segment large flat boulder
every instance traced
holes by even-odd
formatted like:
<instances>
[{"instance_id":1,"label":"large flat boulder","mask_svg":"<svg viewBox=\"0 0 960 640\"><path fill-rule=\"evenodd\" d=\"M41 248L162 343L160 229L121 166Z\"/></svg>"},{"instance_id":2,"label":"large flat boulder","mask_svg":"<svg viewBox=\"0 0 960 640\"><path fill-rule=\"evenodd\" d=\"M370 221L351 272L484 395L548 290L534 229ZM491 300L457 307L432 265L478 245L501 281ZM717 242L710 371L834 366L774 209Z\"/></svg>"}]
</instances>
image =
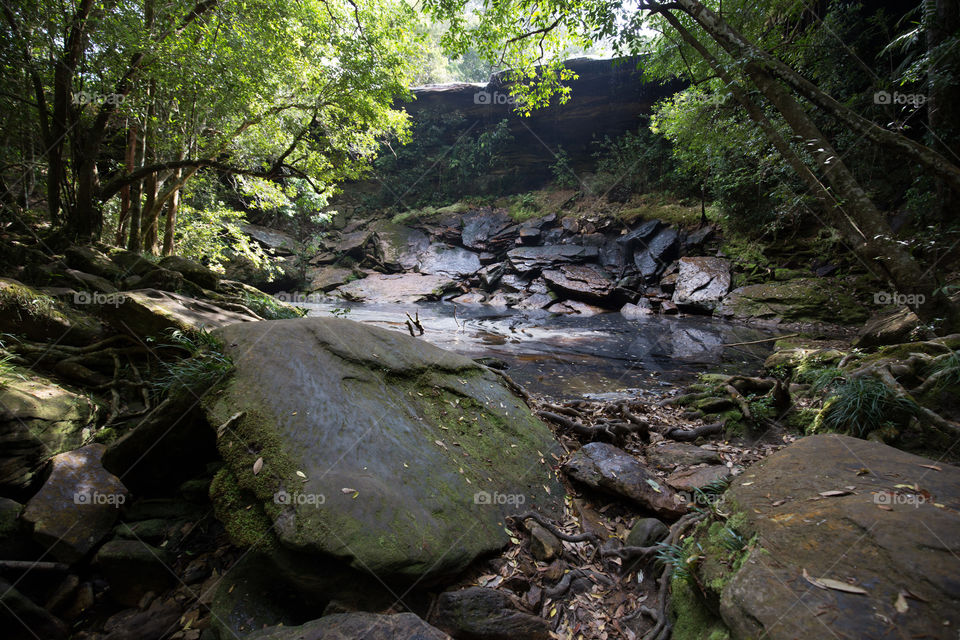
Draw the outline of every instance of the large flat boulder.
<instances>
[{"instance_id":1,"label":"large flat boulder","mask_svg":"<svg viewBox=\"0 0 960 640\"><path fill-rule=\"evenodd\" d=\"M308 292L314 292L319 291L326 292L332 290L349 282L355 277L354 270L349 268L329 266L327 267L313 268L308 270L306 276L308 283Z\"/></svg>"},{"instance_id":2,"label":"large flat boulder","mask_svg":"<svg viewBox=\"0 0 960 640\"><path fill-rule=\"evenodd\" d=\"M456 285L455 281L447 275L425 275L416 273L388 274L374 273L362 279L352 281L335 289L335 292L345 299L362 302L381 302L408 303L438 299Z\"/></svg>"},{"instance_id":3,"label":"large flat boulder","mask_svg":"<svg viewBox=\"0 0 960 640\"><path fill-rule=\"evenodd\" d=\"M219 428L218 447L227 464L212 488L217 513L233 536L253 542L276 539L277 548L302 559L296 565L320 559L400 581L457 573L479 556L497 550L509 541L502 519L509 513L535 508L554 513L562 506L563 492L549 465L550 453L558 449L551 433L493 372L463 356L448 352L402 333L335 318L306 318L231 325L219 331L236 368L224 391L205 400L209 420Z\"/></svg>"},{"instance_id":4,"label":"large flat boulder","mask_svg":"<svg viewBox=\"0 0 960 640\"><path fill-rule=\"evenodd\" d=\"M241 229L264 246L279 255L290 255L296 253L300 245L293 236L278 230L258 225L243 223Z\"/></svg>"},{"instance_id":5,"label":"large flat boulder","mask_svg":"<svg viewBox=\"0 0 960 640\"><path fill-rule=\"evenodd\" d=\"M462 242L465 247L479 251L488 251L494 253L503 253L511 247L520 229L505 212L483 209L464 216L463 227L461 234Z\"/></svg>"},{"instance_id":6,"label":"large flat boulder","mask_svg":"<svg viewBox=\"0 0 960 640\"><path fill-rule=\"evenodd\" d=\"M717 307L724 296L729 292L731 284L731 266L729 260L713 257L684 257L679 260L679 268L672 300L680 309L710 314Z\"/></svg>"},{"instance_id":7,"label":"large flat boulder","mask_svg":"<svg viewBox=\"0 0 960 640\"><path fill-rule=\"evenodd\" d=\"M960 617L960 468L900 451L883 444L839 435L818 435L804 438L764 460L735 480L728 494L728 504L745 518L745 535L757 534L757 545L721 593L720 612L736 638L783 639L825 637L874 638L886 637L933 638L955 637ZM834 588L833 582L816 586L803 576L836 581L859 592Z\"/></svg>"},{"instance_id":8,"label":"large flat boulder","mask_svg":"<svg viewBox=\"0 0 960 640\"><path fill-rule=\"evenodd\" d=\"M96 318L79 312L59 300L16 280L0 277L0 332L21 335L35 341L47 341L72 345L86 345L103 338L104 328ZM93 296L85 292L73 295L74 302L80 304L91 301Z\"/></svg>"},{"instance_id":9,"label":"large flat boulder","mask_svg":"<svg viewBox=\"0 0 960 640\"><path fill-rule=\"evenodd\" d=\"M225 309L208 302L175 293L153 289L140 289L116 294L115 298L100 305L101 312L115 328L121 331L128 331L140 337L157 336L170 329L191 330L205 329L209 330L239 322L258 321L258 316Z\"/></svg>"},{"instance_id":10,"label":"large flat boulder","mask_svg":"<svg viewBox=\"0 0 960 640\"><path fill-rule=\"evenodd\" d=\"M380 220L371 225L370 229L373 233L373 252L380 263L391 270L404 271L411 270L416 267L420 254L427 250L430 243L429 237L421 231L385 220Z\"/></svg>"}]
</instances>

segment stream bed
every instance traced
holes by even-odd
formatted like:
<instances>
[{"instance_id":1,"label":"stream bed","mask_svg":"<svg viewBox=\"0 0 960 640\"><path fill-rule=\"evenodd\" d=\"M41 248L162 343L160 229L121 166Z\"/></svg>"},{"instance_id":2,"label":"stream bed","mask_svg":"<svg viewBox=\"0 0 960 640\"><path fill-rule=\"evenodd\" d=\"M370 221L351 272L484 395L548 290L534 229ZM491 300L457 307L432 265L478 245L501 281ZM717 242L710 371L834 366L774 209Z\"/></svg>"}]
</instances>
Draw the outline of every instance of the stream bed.
<instances>
[{"instance_id":1,"label":"stream bed","mask_svg":"<svg viewBox=\"0 0 960 640\"><path fill-rule=\"evenodd\" d=\"M666 388L693 381L700 372L755 373L772 350L773 341L744 345L737 344L778 336L777 330L754 328L700 316L653 316L631 321L616 312L591 316L551 314L545 311L525 311L481 305L469 305L440 302L409 304L351 303L337 300L304 304L312 317L334 315L407 333L406 316L418 317L425 330L421 339L472 358L491 357L505 361L509 375L532 392L558 399L589 398L611 400L645 395L650 401L663 394Z\"/></svg>"}]
</instances>

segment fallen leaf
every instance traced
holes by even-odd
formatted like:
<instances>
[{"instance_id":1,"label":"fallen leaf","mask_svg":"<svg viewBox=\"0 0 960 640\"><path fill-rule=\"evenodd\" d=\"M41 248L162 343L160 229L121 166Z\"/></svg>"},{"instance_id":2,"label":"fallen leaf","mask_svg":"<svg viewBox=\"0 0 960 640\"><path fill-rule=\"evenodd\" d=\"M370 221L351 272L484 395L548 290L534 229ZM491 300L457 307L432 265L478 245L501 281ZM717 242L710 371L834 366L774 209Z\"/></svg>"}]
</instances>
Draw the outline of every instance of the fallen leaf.
<instances>
[{"instance_id":1,"label":"fallen leaf","mask_svg":"<svg viewBox=\"0 0 960 640\"><path fill-rule=\"evenodd\" d=\"M904 613L908 611L909 605L906 600L905 592L901 590L898 594L895 604L896 611L900 613Z\"/></svg>"},{"instance_id":2,"label":"fallen leaf","mask_svg":"<svg viewBox=\"0 0 960 640\"><path fill-rule=\"evenodd\" d=\"M893 509L891 506L883 504L878 504L876 508L887 511L893 511Z\"/></svg>"},{"instance_id":3,"label":"fallen leaf","mask_svg":"<svg viewBox=\"0 0 960 640\"><path fill-rule=\"evenodd\" d=\"M850 495L852 491L845 489L841 490L833 490L821 492L818 494L822 497L835 497L839 496Z\"/></svg>"},{"instance_id":4,"label":"fallen leaf","mask_svg":"<svg viewBox=\"0 0 960 640\"><path fill-rule=\"evenodd\" d=\"M936 465L924 464L920 464L919 466L933 470L938 471L942 471L942 468Z\"/></svg>"},{"instance_id":5,"label":"fallen leaf","mask_svg":"<svg viewBox=\"0 0 960 640\"><path fill-rule=\"evenodd\" d=\"M819 578L818 582L827 588L854 594L867 594L867 591L861 587L844 582L827 578Z\"/></svg>"},{"instance_id":6,"label":"fallen leaf","mask_svg":"<svg viewBox=\"0 0 960 640\"><path fill-rule=\"evenodd\" d=\"M662 492L659 484L653 480L651 479L647 479L646 481L656 492L660 493Z\"/></svg>"},{"instance_id":7,"label":"fallen leaf","mask_svg":"<svg viewBox=\"0 0 960 640\"><path fill-rule=\"evenodd\" d=\"M448 450L448 447L440 440L435 440L434 443L446 450Z\"/></svg>"},{"instance_id":8,"label":"fallen leaf","mask_svg":"<svg viewBox=\"0 0 960 640\"><path fill-rule=\"evenodd\" d=\"M804 579L812 585L820 589L826 590L828 588L817 580L811 577L805 568L802 571L802 575Z\"/></svg>"},{"instance_id":9,"label":"fallen leaf","mask_svg":"<svg viewBox=\"0 0 960 640\"><path fill-rule=\"evenodd\" d=\"M355 489L347 487L345 487L340 490L345 494L357 493L359 492Z\"/></svg>"},{"instance_id":10,"label":"fallen leaf","mask_svg":"<svg viewBox=\"0 0 960 640\"><path fill-rule=\"evenodd\" d=\"M253 472L256 476L262 470L263 464L263 458L259 456L253 465Z\"/></svg>"},{"instance_id":11,"label":"fallen leaf","mask_svg":"<svg viewBox=\"0 0 960 640\"><path fill-rule=\"evenodd\" d=\"M305 478L307 477L305 473L299 470L298 470L295 472L297 476L303 479L307 479Z\"/></svg>"}]
</instances>

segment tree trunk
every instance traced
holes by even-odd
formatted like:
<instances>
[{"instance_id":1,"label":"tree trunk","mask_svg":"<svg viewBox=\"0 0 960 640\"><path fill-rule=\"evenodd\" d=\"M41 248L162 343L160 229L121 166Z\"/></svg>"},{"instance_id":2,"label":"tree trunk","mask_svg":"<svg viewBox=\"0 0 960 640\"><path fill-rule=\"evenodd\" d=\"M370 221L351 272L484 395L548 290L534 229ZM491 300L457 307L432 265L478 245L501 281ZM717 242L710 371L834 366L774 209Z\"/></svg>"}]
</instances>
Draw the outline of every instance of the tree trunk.
<instances>
[{"instance_id":1,"label":"tree trunk","mask_svg":"<svg viewBox=\"0 0 960 640\"><path fill-rule=\"evenodd\" d=\"M168 205L165 224L162 254L167 257L172 254L174 250L174 238L176 221L180 198L180 186L175 186ZM182 170L178 169L174 176L174 184L177 184L181 178Z\"/></svg>"},{"instance_id":2,"label":"tree trunk","mask_svg":"<svg viewBox=\"0 0 960 640\"><path fill-rule=\"evenodd\" d=\"M118 219L115 242L119 246L124 246L126 237L128 217L130 213L131 205L131 189L130 185L125 185L121 191L121 207ZM132 121L128 128L128 139L126 157L126 172L129 173L133 170L136 160L137 136L136 122Z\"/></svg>"},{"instance_id":3,"label":"tree trunk","mask_svg":"<svg viewBox=\"0 0 960 640\"><path fill-rule=\"evenodd\" d=\"M924 23L927 42L927 53L933 67L928 70L928 90L927 113L933 148L960 164L960 79L960 52L950 48L949 40L960 34L960 0L924 0ZM937 201L940 220L948 221L960 205L960 193L952 191L949 184L940 178L937 182Z\"/></svg>"},{"instance_id":4,"label":"tree trunk","mask_svg":"<svg viewBox=\"0 0 960 640\"><path fill-rule=\"evenodd\" d=\"M874 142L924 167L940 178L956 192L960 194L960 167L939 153L901 134L883 128L857 114L831 97L791 68L754 44L698 0L675 0L674 4L696 21L716 42L733 56L734 60L742 64L751 63L763 65L767 72L783 81L803 97L840 123ZM650 8L657 10L658 4L650 2Z\"/></svg>"}]
</instances>

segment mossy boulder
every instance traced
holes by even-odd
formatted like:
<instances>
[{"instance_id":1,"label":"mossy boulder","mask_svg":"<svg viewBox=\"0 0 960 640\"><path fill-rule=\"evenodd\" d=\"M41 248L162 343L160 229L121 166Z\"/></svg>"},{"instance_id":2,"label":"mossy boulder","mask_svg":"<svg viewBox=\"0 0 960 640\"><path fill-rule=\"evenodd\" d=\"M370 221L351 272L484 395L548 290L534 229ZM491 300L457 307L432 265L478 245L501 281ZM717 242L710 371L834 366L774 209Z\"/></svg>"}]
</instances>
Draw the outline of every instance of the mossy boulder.
<instances>
[{"instance_id":1,"label":"mossy boulder","mask_svg":"<svg viewBox=\"0 0 960 640\"><path fill-rule=\"evenodd\" d=\"M140 289L120 293L112 300L100 305L101 313L118 331L130 332L140 337L154 337L162 335L170 329L189 331L215 328L238 322L257 321L258 317L243 311L229 310L208 301L203 301L183 295L155 289Z\"/></svg>"},{"instance_id":2,"label":"mossy boulder","mask_svg":"<svg viewBox=\"0 0 960 640\"><path fill-rule=\"evenodd\" d=\"M720 317L745 320L758 320L773 323L820 323L850 325L864 322L868 316L868 309L851 294L843 282L834 279L820 278L800 278L783 282L773 282L739 287L726 296L715 312Z\"/></svg>"},{"instance_id":3,"label":"mossy boulder","mask_svg":"<svg viewBox=\"0 0 960 640\"><path fill-rule=\"evenodd\" d=\"M0 333L18 334L35 341L55 341L59 343L71 345L86 345L96 341L103 336L103 326L97 319L79 312L62 302L40 291L15 280L7 278L0 278Z\"/></svg>"},{"instance_id":4,"label":"mossy boulder","mask_svg":"<svg viewBox=\"0 0 960 640\"><path fill-rule=\"evenodd\" d=\"M945 630L960 627L960 592L957 581L959 568L957 532L960 527L960 468L909 454L879 443L838 435L804 437L737 477L727 495L725 511L736 514L728 523L747 544L748 555L722 567L718 562L706 569L710 556L719 557L730 548L725 543L703 553L699 582L721 588L719 611L733 638L883 637L894 623L903 637L944 637Z\"/></svg>"},{"instance_id":5,"label":"mossy boulder","mask_svg":"<svg viewBox=\"0 0 960 640\"><path fill-rule=\"evenodd\" d=\"M502 520L507 513L536 509L555 514L561 507L564 493L549 465L550 453L558 450L551 433L493 372L467 358L397 332L335 318L305 318L230 325L218 331L236 368L225 389L204 399L209 421L218 428L218 447L226 463L210 488L217 514L240 544L263 544L308 561L326 558L397 581L455 574L481 555L496 551L509 541Z\"/></svg>"},{"instance_id":6,"label":"mossy boulder","mask_svg":"<svg viewBox=\"0 0 960 640\"><path fill-rule=\"evenodd\" d=\"M40 473L50 456L67 451L80 445L84 428L92 422L96 412L96 405L86 396L25 370L14 369L0 376L0 440L3 444L0 454L0 490L17 495L35 485Z\"/></svg>"}]
</instances>

